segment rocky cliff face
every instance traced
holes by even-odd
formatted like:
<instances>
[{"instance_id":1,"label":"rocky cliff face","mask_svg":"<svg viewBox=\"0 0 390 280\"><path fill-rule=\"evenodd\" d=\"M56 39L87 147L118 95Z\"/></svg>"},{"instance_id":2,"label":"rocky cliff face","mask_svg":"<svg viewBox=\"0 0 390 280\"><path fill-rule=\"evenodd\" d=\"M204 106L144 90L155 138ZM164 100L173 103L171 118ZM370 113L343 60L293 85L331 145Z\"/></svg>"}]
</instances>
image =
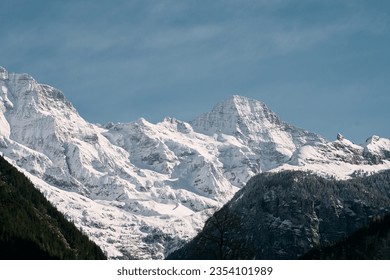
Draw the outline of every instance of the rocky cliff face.
<instances>
[{"instance_id":1,"label":"rocky cliff face","mask_svg":"<svg viewBox=\"0 0 390 280\"><path fill-rule=\"evenodd\" d=\"M338 181L324 178L308 173L296 171L286 171L279 173L266 173L256 176L249 181L246 187L239 191L230 202L212 216L207 221L204 228L194 240L173 254L169 258L176 259L296 259L315 247L334 243L341 240L360 228L368 224L374 217L386 215L390 210L390 175L389 171L361 179L353 179L346 181Z\"/></svg>"},{"instance_id":2,"label":"rocky cliff face","mask_svg":"<svg viewBox=\"0 0 390 280\"><path fill-rule=\"evenodd\" d=\"M212 110L189 123L171 118L167 118L157 124L153 124L142 118L134 122L101 126L89 123L82 118L60 90L38 83L31 75L10 73L5 68L0 68L0 152L13 164L28 175L58 209L102 247L110 258L161 258L194 235L202 226L208 210L224 205L253 175L270 170L295 169L314 170L322 175L346 178L390 168L390 140L373 136L364 146L354 145L345 139L331 142L314 133L297 128L282 121L262 102L239 96L234 96L216 105Z\"/></svg>"}]
</instances>

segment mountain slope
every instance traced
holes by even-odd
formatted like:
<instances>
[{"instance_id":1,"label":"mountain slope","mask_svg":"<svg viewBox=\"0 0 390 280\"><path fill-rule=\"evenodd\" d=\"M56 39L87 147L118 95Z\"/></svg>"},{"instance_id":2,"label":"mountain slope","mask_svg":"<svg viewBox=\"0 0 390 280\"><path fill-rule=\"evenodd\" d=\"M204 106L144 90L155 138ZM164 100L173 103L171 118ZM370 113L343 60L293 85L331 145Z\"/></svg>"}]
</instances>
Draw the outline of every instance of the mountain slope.
<instances>
[{"instance_id":1,"label":"mountain slope","mask_svg":"<svg viewBox=\"0 0 390 280\"><path fill-rule=\"evenodd\" d=\"M382 218L377 218L372 221L369 226L361 228L346 239L329 246L324 246L310 250L309 252L303 255L300 259L308 259L323 260L328 259L333 260L344 259L384 260L390 260L390 215L387 215Z\"/></svg>"},{"instance_id":2,"label":"mountain slope","mask_svg":"<svg viewBox=\"0 0 390 280\"><path fill-rule=\"evenodd\" d=\"M192 241L169 256L168 259L296 259L306 253L314 247L333 243L342 239L364 226L368 225L371 219L376 216L382 216L390 212L390 171L385 172L363 178L340 181L322 178L315 175L298 171L286 171L278 173L264 173L256 176L249 181L246 187L237 192L231 201L207 220L204 228Z\"/></svg>"},{"instance_id":3,"label":"mountain slope","mask_svg":"<svg viewBox=\"0 0 390 280\"><path fill-rule=\"evenodd\" d=\"M89 123L80 116L61 91L50 86L40 84L28 74L9 73L6 69L0 67L0 150L6 159L26 174L54 205L98 244L110 258L160 259L194 236L201 229L209 211L223 205L256 174L266 171L278 171L286 169L313 170L320 174L344 179L390 168L390 140L374 137L363 146L358 146L346 140L328 141L318 135L290 125L281 120L262 102L239 96L234 96L218 104L209 112L188 123L169 117L155 125L142 118L134 122L101 126Z\"/></svg>"},{"instance_id":4,"label":"mountain slope","mask_svg":"<svg viewBox=\"0 0 390 280\"><path fill-rule=\"evenodd\" d=\"M24 175L17 171L15 167L11 166L4 158L0 157L0 259L105 259L106 257L98 246L88 239L88 237L79 232L76 227L65 219L44 197Z\"/></svg>"}]
</instances>

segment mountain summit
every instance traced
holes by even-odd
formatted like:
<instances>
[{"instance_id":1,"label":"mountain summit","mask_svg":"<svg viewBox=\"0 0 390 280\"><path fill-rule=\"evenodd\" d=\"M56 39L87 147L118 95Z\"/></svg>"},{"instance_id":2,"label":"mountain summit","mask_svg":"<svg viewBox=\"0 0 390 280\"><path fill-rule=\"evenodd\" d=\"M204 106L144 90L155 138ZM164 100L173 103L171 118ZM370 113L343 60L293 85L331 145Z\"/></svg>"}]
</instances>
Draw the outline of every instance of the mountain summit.
<instances>
[{"instance_id":1,"label":"mountain summit","mask_svg":"<svg viewBox=\"0 0 390 280\"><path fill-rule=\"evenodd\" d=\"M153 124L142 118L133 122L100 126L88 122L82 118L60 90L39 83L27 74L16 74L0 68L0 151L8 161L25 173L53 204L100 246L110 258L135 259L161 259L194 235L202 227L206 217L205 212L223 205L256 174L266 171L276 172L287 169L312 170L323 176L332 176L343 179L390 168L390 140L374 136L363 146L356 145L345 139L331 142L314 133L306 131L283 122L262 102L239 96L234 96L218 104L209 112L188 123L172 118Z\"/></svg>"},{"instance_id":2,"label":"mountain summit","mask_svg":"<svg viewBox=\"0 0 390 280\"><path fill-rule=\"evenodd\" d=\"M215 133L222 133L245 138L249 136L260 136L261 133L267 133L270 128L279 127L281 122L275 113L270 110L265 104L259 101L247 98L242 96L234 95L228 99L215 105L211 111L202 115L194 120L191 124L196 131L206 134L211 135Z\"/></svg>"},{"instance_id":3,"label":"mountain summit","mask_svg":"<svg viewBox=\"0 0 390 280\"><path fill-rule=\"evenodd\" d=\"M224 134L233 136L250 148L252 152L261 156L262 160L261 171L265 171L273 168L288 160L298 148L310 143L320 143L325 141L322 137L317 134L309 132L286 123L280 120L278 116L262 102L241 96L235 95L230 98L217 104L209 113L206 113L195 119L191 124L195 131L212 136Z\"/></svg>"},{"instance_id":4,"label":"mountain summit","mask_svg":"<svg viewBox=\"0 0 390 280\"><path fill-rule=\"evenodd\" d=\"M4 67L0 66L0 79L6 80L7 78L8 80L8 72Z\"/></svg>"}]
</instances>

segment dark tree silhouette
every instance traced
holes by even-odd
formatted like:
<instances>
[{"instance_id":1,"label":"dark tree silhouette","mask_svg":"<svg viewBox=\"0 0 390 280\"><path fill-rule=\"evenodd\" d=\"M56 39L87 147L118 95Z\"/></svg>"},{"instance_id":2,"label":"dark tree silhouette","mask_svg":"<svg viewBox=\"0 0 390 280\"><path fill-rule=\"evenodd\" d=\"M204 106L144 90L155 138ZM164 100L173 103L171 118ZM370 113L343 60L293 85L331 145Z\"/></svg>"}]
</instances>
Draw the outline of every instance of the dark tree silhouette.
<instances>
[{"instance_id":1,"label":"dark tree silhouette","mask_svg":"<svg viewBox=\"0 0 390 280\"><path fill-rule=\"evenodd\" d=\"M233 240L228 239L229 232L237 229L240 225L240 220L238 216L237 216L227 208L216 211L213 215L213 211L208 212L209 217L205 224L204 230L200 231L199 236L200 240L204 239L211 242L215 244L217 248L214 255L215 255L216 259L226 259L228 252L234 249L234 244Z\"/></svg>"},{"instance_id":2,"label":"dark tree silhouette","mask_svg":"<svg viewBox=\"0 0 390 280\"><path fill-rule=\"evenodd\" d=\"M0 155L0 259L105 259L105 256L99 247L83 234L46 200L42 193L21 173L4 159Z\"/></svg>"}]
</instances>

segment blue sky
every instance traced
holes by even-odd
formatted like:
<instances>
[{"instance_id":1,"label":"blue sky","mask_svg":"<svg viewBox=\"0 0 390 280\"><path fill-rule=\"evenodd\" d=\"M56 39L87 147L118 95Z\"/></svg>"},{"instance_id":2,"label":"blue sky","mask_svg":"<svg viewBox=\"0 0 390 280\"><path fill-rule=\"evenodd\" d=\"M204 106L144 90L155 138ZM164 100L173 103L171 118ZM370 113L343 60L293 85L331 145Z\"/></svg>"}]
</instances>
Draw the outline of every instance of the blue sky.
<instances>
[{"instance_id":1,"label":"blue sky","mask_svg":"<svg viewBox=\"0 0 390 280\"><path fill-rule=\"evenodd\" d=\"M99 123L132 121L142 117L152 122L157 122L168 116L188 121L211 109L215 103L237 94L263 101L285 121L332 139L340 132L353 141L360 143L373 134L390 138L390 1L336 0L259 0L255 1L235 0L196 1L186 0L167 1L103 0L98 1L20 0L0 1L0 64L12 72L27 72L39 81L61 89L86 120Z\"/></svg>"}]
</instances>

